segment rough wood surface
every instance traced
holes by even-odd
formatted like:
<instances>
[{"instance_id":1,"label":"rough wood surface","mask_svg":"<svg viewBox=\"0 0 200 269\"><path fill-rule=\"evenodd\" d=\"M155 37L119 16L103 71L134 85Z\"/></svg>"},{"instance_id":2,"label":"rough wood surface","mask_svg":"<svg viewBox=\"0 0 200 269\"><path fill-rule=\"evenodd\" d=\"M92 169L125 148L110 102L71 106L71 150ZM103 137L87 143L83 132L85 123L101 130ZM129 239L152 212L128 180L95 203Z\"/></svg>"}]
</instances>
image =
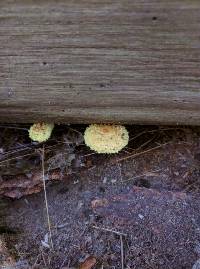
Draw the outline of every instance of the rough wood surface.
<instances>
[{"instance_id":1,"label":"rough wood surface","mask_svg":"<svg viewBox=\"0 0 200 269\"><path fill-rule=\"evenodd\" d=\"M169 124L200 124L200 0L192 0L77 0L57 1L49 0L6 0L0 2L0 122L31 122L41 120L70 123L107 122L113 122Z\"/></svg>"}]
</instances>

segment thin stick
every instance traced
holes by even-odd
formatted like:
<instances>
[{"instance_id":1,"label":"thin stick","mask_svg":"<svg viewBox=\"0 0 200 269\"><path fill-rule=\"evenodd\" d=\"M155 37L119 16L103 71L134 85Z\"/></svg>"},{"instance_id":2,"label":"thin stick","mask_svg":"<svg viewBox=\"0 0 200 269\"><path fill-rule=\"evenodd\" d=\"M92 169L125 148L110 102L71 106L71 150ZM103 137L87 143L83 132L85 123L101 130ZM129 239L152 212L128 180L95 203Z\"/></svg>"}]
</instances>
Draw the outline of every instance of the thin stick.
<instances>
[{"instance_id":1,"label":"thin stick","mask_svg":"<svg viewBox=\"0 0 200 269\"><path fill-rule=\"evenodd\" d=\"M34 265L33 263L33 269L35 267L41 254L42 253L39 253L36 258Z\"/></svg>"},{"instance_id":2,"label":"thin stick","mask_svg":"<svg viewBox=\"0 0 200 269\"><path fill-rule=\"evenodd\" d=\"M41 251L42 258L44 263L45 267L47 267L47 265L44 255L43 251Z\"/></svg>"},{"instance_id":3,"label":"thin stick","mask_svg":"<svg viewBox=\"0 0 200 269\"><path fill-rule=\"evenodd\" d=\"M128 179L122 181L124 182L137 179L143 177L148 176L146 177L153 176L159 176L155 174L155 175L153 174L158 172L161 170L156 170L158 171L151 171L141 174L138 175Z\"/></svg>"},{"instance_id":4,"label":"thin stick","mask_svg":"<svg viewBox=\"0 0 200 269\"><path fill-rule=\"evenodd\" d=\"M34 152L20 156L15 157L1 161L0 162L0 167L1 165L1 164L9 161L20 159L24 157L29 156L34 154L38 154L35 152Z\"/></svg>"},{"instance_id":5,"label":"thin stick","mask_svg":"<svg viewBox=\"0 0 200 269\"><path fill-rule=\"evenodd\" d=\"M147 132L146 129L145 131L143 131L133 137L128 140L131 141L132 141L136 139L144 134L148 133Z\"/></svg>"},{"instance_id":6,"label":"thin stick","mask_svg":"<svg viewBox=\"0 0 200 269\"><path fill-rule=\"evenodd\" d=\"M121 164L117 163L119 170L120 180L123 181L122 175Z\"/></svg>"},{"instance_id":7,"label":"thin stick","mask_svg":"<svg viewBox=\"0 0 200 269\"><path fill-rule=\"evenodd\" d=\"M97 153L93 152L91 152L93 153L89 153L80 157L84 158L95 154Z\"/></svg>"},{"instance_id":8,"label":"thin stick","mask_svg":"<svg viewBox=\"0 0 200 269\"><path fill-rule=\"evenodd\" d=\"M84 135L79 131L73 128L69 127L67 128L81 135L82 136Z\"/></svg>"},{"instance_id":9,"label":"thin stick","mask_svg":"<svg viewBox=\"0 0 200 269\"><path fill-rule=\"evenodd\" d=\"M123 161L128 159L137 157L144 154L160 148L164 146L165 145L167 145L165 144L163 145L159 145L155 147L148 149L144 151L133 154L122 158L116 160L114 163L117 162Z\"/></svg>"},{"instance_id":10,"label":"thin stick","mask_svg":"<svg viewBox=\"0 0 200 269\"><path fill-rule=\"evenodd\" d=\"M51 247L52 249L54 248L53 245L52 237L51 226L49 213L48 202L47 197L46 186L45 177L44 162L44 146L43 144L42 153L42 172L43 186L45 199L45 203L47 216L48 226L50 238Z\"/></svg>"},{"instance_id":11,"label":"thin stick","mask_svg":"<svg viewBox=\"0 0 200 269\"><path fill-rule=\"evenodd\" d=\"M9 129L14 129L27 131L29 129L27 128L18 127L12 126L8 126L0 125L0 128Z\"/></svg>"},{"instance_id":12,"label":"thin stick","mask_svg":"<svg viewBox=\"0 0 200 269\"><path fill-rule=\"evenodd\" d=\"M111 232L116 234L119 235L128 236L125 234L111 229L105 228L104 228L96 226L92 226L92 228L94 228L100 230Z\"/></svg>"},{"instance_id":13,"label":"thin stick","mask_svg":"<svg viewBox=\"0 0 200 269\"><path fill-rule=\"evenodd\" d=\"M124 252L123 239L122 235L120 235L120 239L121 251L121 269L124 269Z\"/></svg>"},{"instance_id":14,"label":"thin stick","mask_svg":"<svg viewBox=\"0 0 200 269\"><path fill-rule=\"evenodd\" d=\"M141 145L136 149L137 151L143 148L143 147L147 145L154 140L156 136L154 136L154 137L150 139Z\"/></svg>"},{"instance_id":15,"label":"thin stick","mask_svg":"<svg viewBox=\"0 0 200 269\"><path fill-rule=\"evenodd\" d=\"M3 152L2 155L4 157L7 155L9 155L23 151L27 150L31 150L34 148L32 147L28 146L30 147L26 146L28 147L24 146L22 146L19 148L14 150L6 151L8 152Z\"/></svg>"},{"instance_id":16,"label":"thin stick","mask_svg":"<svg viewBox=\"0 0 200 269\"><path fill-rule=\"evenodd\" d=\"M157 129L147 131L145 130L141 132L135 136L129 139L129 141L135 140L136 139L144 134L151 133L153 133L163 131L178 130L183 130L186 128L174 127L176 128L171 128Z\"/></svg>"}]
</instances>

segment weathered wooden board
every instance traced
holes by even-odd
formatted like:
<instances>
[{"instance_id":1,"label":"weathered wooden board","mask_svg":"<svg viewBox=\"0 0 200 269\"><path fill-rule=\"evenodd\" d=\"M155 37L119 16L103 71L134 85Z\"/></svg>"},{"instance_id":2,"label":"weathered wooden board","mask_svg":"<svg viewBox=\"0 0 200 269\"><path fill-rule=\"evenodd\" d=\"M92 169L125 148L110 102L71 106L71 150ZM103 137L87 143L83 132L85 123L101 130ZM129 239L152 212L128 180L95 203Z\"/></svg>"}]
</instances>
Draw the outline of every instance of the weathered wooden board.
<instances>
[{"instance_id":1,"label":"weathered wooden board","mask_svg":"<svg viewBox=\"0 0 200 269\"><path fill-rule=\"evenodd\" d=\"M0 122L31 122L41 120L70 123L107 122L117 122L154 124L193 124L200 125L200 0L69 0L5 0L0 2Z\"/></svg>"}]
</instances>

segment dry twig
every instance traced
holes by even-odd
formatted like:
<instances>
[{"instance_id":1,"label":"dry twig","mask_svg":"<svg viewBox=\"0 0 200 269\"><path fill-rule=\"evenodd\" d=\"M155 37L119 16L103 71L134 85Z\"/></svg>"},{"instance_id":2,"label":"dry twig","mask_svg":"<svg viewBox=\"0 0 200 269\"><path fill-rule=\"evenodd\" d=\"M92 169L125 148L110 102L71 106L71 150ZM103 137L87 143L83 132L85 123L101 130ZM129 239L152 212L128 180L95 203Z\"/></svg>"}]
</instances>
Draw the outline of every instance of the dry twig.
<instances>
[{"instance_id":1,"label":"dry twig","mask_svg":"<svg viewBox=\"0 0 200 269\"><path fill-rule=\"evenodd\" d=\"M45 203L47 215L48 227L49 231L50 239L51 248L53 249L53 245L52 236L51 226L49 212L48 203L47 196L46 187L44 167L44 156L45 158L44 154L45 156L44 151L44 146L43 144L42 153L42 174L43 186L45 199Z\"/></svg>"},{"instance_id":2,"label":"dry twig","mask_svg":"<svg viewBox=\"0 0 200 269\"><path fill-rule=\"evenodd\" d=\"M123 237L124 236L120 235L120 239L121 253L121 269L124 269L124 250L123 241Z\"/></svg>"},{"instance_id":3,"label":"dry twig","mask_svg":"<svg viewBox=\"0 0 200 269\"><path fill-rule=\"evenodd\" d=\"M95 226L93 224L92 228L105 231L114 233L118 235L126 236L128 235L121 232L117 231L107 228L106 228Z\"/></svg>"}]
</instances>

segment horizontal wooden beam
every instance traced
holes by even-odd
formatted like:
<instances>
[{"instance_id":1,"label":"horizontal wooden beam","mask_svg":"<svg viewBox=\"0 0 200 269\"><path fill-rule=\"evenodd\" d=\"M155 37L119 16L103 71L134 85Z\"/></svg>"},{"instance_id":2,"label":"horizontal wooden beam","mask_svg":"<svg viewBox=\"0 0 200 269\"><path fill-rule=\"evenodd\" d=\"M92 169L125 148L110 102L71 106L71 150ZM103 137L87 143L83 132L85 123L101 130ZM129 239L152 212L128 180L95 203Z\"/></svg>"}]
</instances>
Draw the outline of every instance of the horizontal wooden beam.
<instances>
[{"instance_id":1,"label":"horizontal wooden beam","mask_svg":"<svg viewBox=\"0 0 200 269\"><path fill-rule=\"evenodd\" d=\"M0 2L0 122L20 122L49 121L70 123L115 122L149 124L183 124L200 125L200 0L194 0L90 0L18 0L14 1L6 0Z\"/></svg>"}]
</instances>

